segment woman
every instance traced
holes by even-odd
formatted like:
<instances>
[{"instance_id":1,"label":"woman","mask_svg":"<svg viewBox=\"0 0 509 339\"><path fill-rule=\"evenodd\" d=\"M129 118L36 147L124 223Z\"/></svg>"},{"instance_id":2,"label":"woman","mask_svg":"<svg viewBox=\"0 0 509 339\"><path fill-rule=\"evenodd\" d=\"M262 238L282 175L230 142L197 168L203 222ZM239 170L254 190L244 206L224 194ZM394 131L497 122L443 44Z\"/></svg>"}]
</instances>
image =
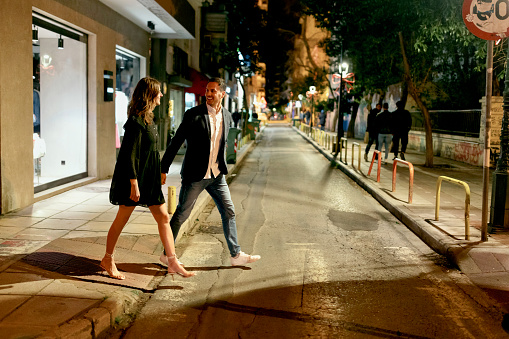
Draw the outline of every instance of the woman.
<instances>
[{"instance_id":1,"label":"woman","mask_svg":"<svg viewBox=\"0 0 509 339\"><path fill-rule=\"evenodd\" d=\"M128 109L128 119L124 126L125 132L115 167L110 190L110 202L119 206L117 214L108 232L105 255L99 265L113 278L122 280L126 277L120 273L115 265L113 252L118 239L122 230L136 206L141 205L149 208L157 223L160 237L166 253L171 254L167 256L168 262L168 274L178 274L186 278L195 275L186 271L179 263L176 257L172 231L169 225L169 219L161 186L161 179L160 156L156 148L158 136L156 127L153 121L153 109L161 102L160 82L147 76L139 81L133 93Z\"/></svg>"}]
</instances>

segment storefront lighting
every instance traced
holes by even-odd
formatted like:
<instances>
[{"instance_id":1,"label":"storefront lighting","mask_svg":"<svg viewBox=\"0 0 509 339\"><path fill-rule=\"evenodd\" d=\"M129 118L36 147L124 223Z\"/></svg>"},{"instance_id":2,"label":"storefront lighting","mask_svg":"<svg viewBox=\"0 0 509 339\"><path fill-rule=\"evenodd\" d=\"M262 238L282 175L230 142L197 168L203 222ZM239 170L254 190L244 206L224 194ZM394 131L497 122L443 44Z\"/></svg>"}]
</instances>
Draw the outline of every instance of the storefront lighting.
<instances>
[{"instance_id":1,"label":"storefront lighting","mask_svg":"<svg viewBox=\"0 0 509 339\"><path fill-rule=\"evenodd\" d=\"M64 42L61 35L60 34L60 38L58 40L58 49L64 49Z\"/></svg>"},{"instance_id":2,"label":"storefront lighting","mask_svg":"<svg viewBox=\"0 0 509 339\"><path fill-rule=\"evenodd\" d=\"M38 41L39 40L38 37L38 30L36 26L34 24L34 27L32 31L32 40L34 43Z\"/></svg>"}]
</instances>

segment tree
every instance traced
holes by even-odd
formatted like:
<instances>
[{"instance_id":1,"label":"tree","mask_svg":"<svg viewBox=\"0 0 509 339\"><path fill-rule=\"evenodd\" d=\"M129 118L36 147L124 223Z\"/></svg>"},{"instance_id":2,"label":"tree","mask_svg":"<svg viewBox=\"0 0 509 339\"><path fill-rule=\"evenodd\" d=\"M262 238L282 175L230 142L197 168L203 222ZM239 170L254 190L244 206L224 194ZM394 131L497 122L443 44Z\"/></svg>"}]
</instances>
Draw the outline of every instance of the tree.
<instances>
[{"instance_id":1,"label":"tree","mask_svg":"<svg viewBox=\"0 0 509 339\"><path fill-rule=\"evenodd\" d=\"M254 0L234 1L236 0L215 0L212 6L215 10L220 11L221 10L227 13L228 29L227 40L220 44L218 52L221 56L218 67L227 71L231 74L235 74L239 79L238 83L246 94L244 85L240 78L249 78L261 69L259 65L262 61L267 47L264 41L267 25L267 13L258 7L258 1ZM247 124L247 119L244 119L243 134L246 134ZM247 109L247 99L245 95L243 96L244 108Z\"/></svg>"},{"instance_id":2,"label":"tree","mask_svg":"<svg viewBox=\"0 0 509 339\"><path fill-rule=\"evenodd\" d=\"M463 24L461 16L461 8L462 0L415 0L411 1L389 0L372 0L368 2L356 2L336 0L301 0L306 7L305 12L315 17L319 25L331 32L330 38L324 41L328 55L337 57L343 52L355 71L357 81L364 89L373 91L385 88L389 85L403 81L403 90L408 92L416 102L424 117L426 134L426 166L433 166L433 149L431 123L427 107L438 108L454 105L455 108L464 108L465 102L471 104L483 94L483 73L476 71L483 60L475 59L475 50L482 46L483 41L472 36ZM467 88L470 92L465 94Z\"/></svg>"}]
</instances>

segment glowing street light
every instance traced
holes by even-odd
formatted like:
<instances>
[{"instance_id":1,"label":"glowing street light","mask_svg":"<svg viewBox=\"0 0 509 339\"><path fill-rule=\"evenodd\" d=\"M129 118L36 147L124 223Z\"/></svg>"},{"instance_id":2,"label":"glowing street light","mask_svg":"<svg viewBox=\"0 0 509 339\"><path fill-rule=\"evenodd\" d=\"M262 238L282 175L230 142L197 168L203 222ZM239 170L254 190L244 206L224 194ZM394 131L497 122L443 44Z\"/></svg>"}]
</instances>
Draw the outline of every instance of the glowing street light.
<instances>
[{"instance_id":1,"label":"glowing street light","mask_svg":"<svg viewBox=\"0 0 509 339\"><path fill-rule=\"evenodd\" d=\"M308 97L311 96L311 100L312 112L310 124L310 132L313 126L313 122L315 117L314 112L314 97L317 93L316 88L315 86L310 86L309 89L310 90L306 93Z\"/></svg>"}]
</instances>

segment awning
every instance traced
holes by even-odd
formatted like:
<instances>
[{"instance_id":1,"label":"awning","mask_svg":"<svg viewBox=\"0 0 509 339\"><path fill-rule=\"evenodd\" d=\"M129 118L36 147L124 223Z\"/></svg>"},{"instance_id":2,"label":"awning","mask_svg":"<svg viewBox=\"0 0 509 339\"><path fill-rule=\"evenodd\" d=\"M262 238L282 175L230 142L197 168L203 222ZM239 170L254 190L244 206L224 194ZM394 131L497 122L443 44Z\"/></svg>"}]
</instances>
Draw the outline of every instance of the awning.
<instances>
[{"instance_id":1,"label":"awning","mask_svg":"<svg viewBox=\"0 0 509 339\"><path fill-rule=\"evenodd\" d=\"M197 95L198 97L203 96L205 95L206 87L209 79L207 76L200 72L192 68L189 68L190 72L190 81L192 82L192 86L190 87L185 88L185 92L188 93L193 93Z\"/></svg>"}]
</instances>

